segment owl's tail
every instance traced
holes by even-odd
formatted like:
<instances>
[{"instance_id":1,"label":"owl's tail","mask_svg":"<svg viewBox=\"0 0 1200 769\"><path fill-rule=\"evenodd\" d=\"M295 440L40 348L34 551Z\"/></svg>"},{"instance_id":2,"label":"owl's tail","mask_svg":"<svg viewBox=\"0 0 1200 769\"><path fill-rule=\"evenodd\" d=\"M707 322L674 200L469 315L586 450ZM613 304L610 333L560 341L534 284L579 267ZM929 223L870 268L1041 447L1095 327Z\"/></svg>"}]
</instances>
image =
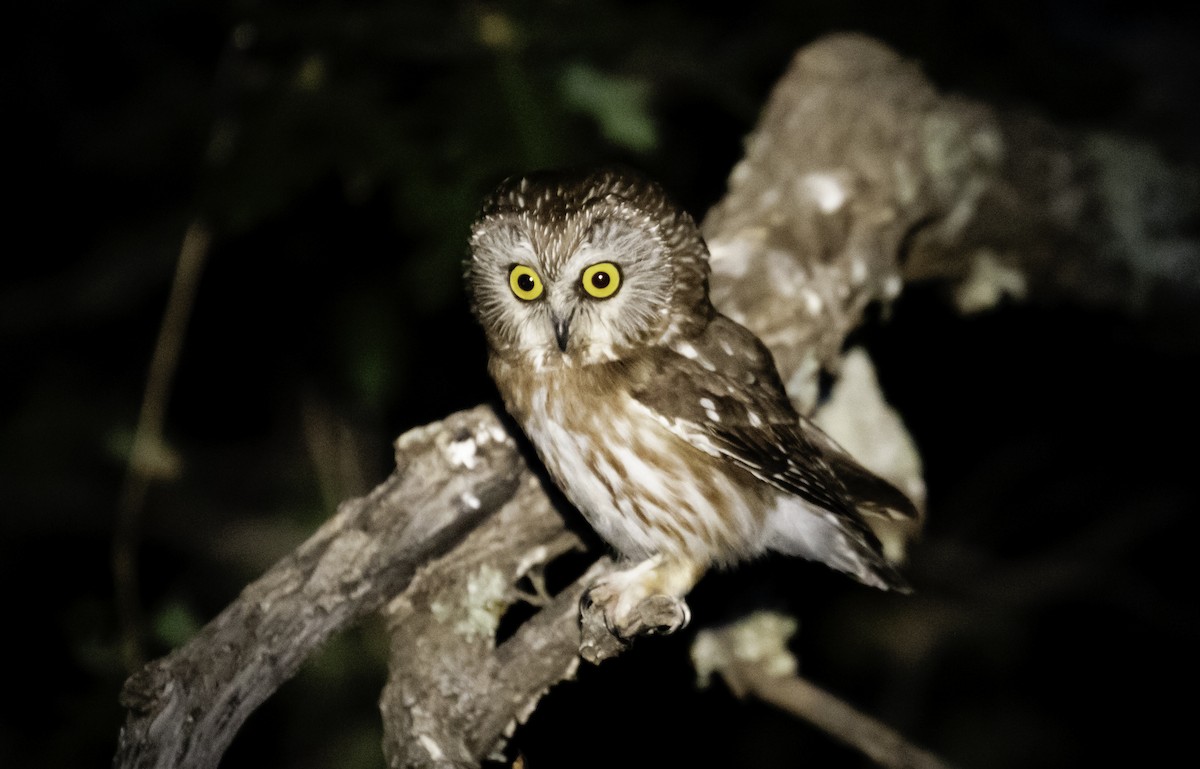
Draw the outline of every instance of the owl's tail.
<instances>
[{"instance_id":1,"label":"owl's tail","mask_svg":"<svg viewBox=\"0 0 1200 769\"><path fill-rule=\"evenodd\" d=\"M767 549L820 562L849 575L866 585L880 589L911 593L911 587L895 566L885 558L878 538L857 514L838 513L814 507L797 496L781 495L767 517L763 543Z\"/></svg>"}]
</instances>

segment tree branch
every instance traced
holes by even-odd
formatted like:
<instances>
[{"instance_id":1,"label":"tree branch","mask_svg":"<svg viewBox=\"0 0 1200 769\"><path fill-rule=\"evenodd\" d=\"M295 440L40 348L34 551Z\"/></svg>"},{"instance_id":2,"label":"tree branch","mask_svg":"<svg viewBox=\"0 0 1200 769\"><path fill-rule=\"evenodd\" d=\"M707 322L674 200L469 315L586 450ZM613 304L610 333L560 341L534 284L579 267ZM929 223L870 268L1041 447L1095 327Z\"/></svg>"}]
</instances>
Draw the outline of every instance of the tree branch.
<instances>
[{"instance_id":1,"label":"tree branch","mask_svg":"<svg viewBox=\"0 0 1200 769\"><path fill-rule=\"evenodd\" d=\"M705 684L713 672L719 673L738 697L753 695L808 722L847 745L855 748L886 769L952 769L934 754L912 744L896 731L798 675L796 661L787 649L787 644L799 625L792 619L767 612L758 612L734 624L701 632L692 646L693 662Z\"/></svg>"},{"instance_id":2,"label":"tree branch","mask_svg":"<svg viewBox=\"0 0 1200 769\"><path fill-rule=\"evenodd\" d=\"M1004 114L979 103L939 94L915 63L861 35L834 35L800 50L773 92L721 199L702 224L713 255L712 295L718 308L760 335L776 355L792 397L808 412L816 405L818 370L838 371L844 338L858 325L868 304L893 300L907 283L929 281L944 285L963 312L985 310L1005 298L1067 301L1141 313L1170 311L1200 295L1200 176L1195 169L1170 167L1150 147L1109 136L1068 131L1029 114ZM1196 313L1185 316L1194 330Z\"/></svg>"},{"instance_id":3,"label":"tree branch","mask_svg":"<svg viewBox=\"0 0 1200 769\"><path fill-rule=\"evenodd\" d=\"M146 666L126 682L120 701L130 712L120 736L115 767L215 767L243 721L329 637L380 606L407 586L420 566L443 554L511 498L528 472L514 444L491 409L479 407L405 434L396 444L397 471L367 496L349 501L304 544L243 590L239 597L185 646Z\"/></svg>"}]
</instances>

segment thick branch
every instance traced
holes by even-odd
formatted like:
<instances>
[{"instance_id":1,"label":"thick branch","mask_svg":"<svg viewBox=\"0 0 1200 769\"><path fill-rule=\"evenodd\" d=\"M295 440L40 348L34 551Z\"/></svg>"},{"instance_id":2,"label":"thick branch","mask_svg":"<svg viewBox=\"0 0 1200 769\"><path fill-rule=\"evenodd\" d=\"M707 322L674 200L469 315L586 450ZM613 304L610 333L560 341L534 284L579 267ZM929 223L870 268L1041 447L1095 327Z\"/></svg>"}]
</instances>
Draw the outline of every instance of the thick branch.
<instances>
[{"instance_id":1,"label":"thick branch","mask_svg":"<svg viewBox=\"0 0 1200 769\"><path fill-rule=\"evenodd\" d=\"M1194 169L1170 168L1150 147L1105 136L1068 131L1026 114L1004 114L984 105L940 94L915 64L867 37L839 34L800 51L772 95L721 200L702 225L713 255L712 293L718 308L758 333L771 348L785 374L791 396L809 411L816 403L818 369L837 371L843 342L871 302L893 300L908 281L936 281L948 287L962 311L987 309L1004 297L1062 299L1135 311L1149 307L1151 297L1194 302L1200 292L1200 178Z\"/></svg>"},{"instance_id":2,"label":"thick branch","mask_svg":"<svg viewBox=\"0 0 1200 769\"><path fill-rule=\"evenodd\" d=\"M246 717L297 669L325 640L403 590L421 565L445 552L512 497L526 471L517 449L490 408L480 407L403 435L396 445L397 471L368 496L347 502L307 542L242 591L241 596L186 645L146 667L127 681L120 700L130 713L120 737L115 767L214 767Z\"/></svg>"},{"instance_id":3,"label":"thick branch","mask_svg":"<svg viewBox=\"0 0 1200 769\"><path fill-rule=\"evenodd\" d=\"M577 663L579 646L578 605L585 583L581 580L553 598L545 593L542 567L561 555L582 545L564 526L536 478L526 471L514 496L456 548L423 569L406 591L387 606L385 614L391 639L391 670L380 704L385 726L384 750L390 766L474 766L487 755L516 718L524 719L546 688L570 675ZM507 610L523 601L542 606L541 611L506 641L497 645L497 629ZM598 577L604 567L589 570L588 580Z\"/></svg>"}]
</instances>

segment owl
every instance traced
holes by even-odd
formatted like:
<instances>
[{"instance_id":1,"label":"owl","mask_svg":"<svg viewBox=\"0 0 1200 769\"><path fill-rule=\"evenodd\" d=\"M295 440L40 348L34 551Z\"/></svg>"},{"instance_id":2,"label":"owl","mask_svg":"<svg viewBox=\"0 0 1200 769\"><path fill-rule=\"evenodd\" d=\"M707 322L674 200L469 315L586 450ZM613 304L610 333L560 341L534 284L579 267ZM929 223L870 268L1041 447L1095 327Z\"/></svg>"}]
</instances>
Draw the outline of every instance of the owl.
<instances>
[{"instance_id":1,"label":"owl","mask_svg":"<svg viewBox=\"0 0 1200 769\"><path fill-rule=\"evenodd\" d=\"M593 585L585 598L600 609L611 632L626 638L645 632L673 632L689 620L683 597L706 571L774 551L818 561L874 587L904 590L905 582L885 557L867 521L872 517L914 517L914 506L901 492L860 465L791 405L769 351L753 333L715 310L708 297L708 249L693 219L670 201L660 186L628 170L605 169L572 174L537 173L507 180L487 198L472 230L465 274L471 306L487 337L490 372L509 412L524 430L552 479L623 561L623 569ZM666 626L642 628L638 604L665 595L681 608Z\"/></svg>"}]
</instances>

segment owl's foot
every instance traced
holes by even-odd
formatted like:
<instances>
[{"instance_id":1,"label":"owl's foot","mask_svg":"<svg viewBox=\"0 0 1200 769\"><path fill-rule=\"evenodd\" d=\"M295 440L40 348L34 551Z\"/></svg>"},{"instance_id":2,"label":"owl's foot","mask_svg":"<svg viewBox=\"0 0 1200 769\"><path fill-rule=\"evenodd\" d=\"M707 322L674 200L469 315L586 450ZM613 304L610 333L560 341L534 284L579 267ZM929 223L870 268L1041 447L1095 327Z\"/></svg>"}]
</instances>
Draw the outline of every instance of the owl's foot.
<instances>
[{"instance_id":1,"label":"owl's foot","mask_svg":"<svg viewBox=\"0 0 1200 769\"><path fill-rule=\"evenodd\" d=\"M669 560L658 556L637 564L631 568L616 572L600 579L583 595L581 609L585 616L598 611L602 616L606 627L611 634L626 641L640 635L674 633L687 625L690 619L690 610L683 598L699 578L704 569L692 563Z\"/></svg>"},{"instance_id":2,"label":"owl's foot","mask_svg":"<svg viewBox=\"0 0 1200 769\"><path fill-rule=\"evenodd\" d=\"M608 585L597 584L584 595L581 604L582 612L600 611L607 631L623 641L628 641L639 635L662 635L674 633L687 625L690 620L690 609L682 598L660 594L648 596L637 602L631 602L623 595L610 592Z\"/></svg>"}]
</instances>

